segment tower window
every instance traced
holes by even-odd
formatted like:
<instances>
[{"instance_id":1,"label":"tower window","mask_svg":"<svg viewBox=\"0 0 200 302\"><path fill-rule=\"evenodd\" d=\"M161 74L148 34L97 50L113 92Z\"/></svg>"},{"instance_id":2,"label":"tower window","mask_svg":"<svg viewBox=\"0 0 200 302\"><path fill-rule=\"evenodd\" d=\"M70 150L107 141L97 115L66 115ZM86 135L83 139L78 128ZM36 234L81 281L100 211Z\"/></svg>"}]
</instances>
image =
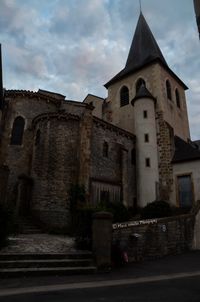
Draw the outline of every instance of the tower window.
<instances>
[{"instance_id":1,"label":"tower window","mask_svg":"<svg viewBox=\"0 0 200 302\"><path fill-rule=\"evenodd\" d=\"M176 88L175 92L176 100L176 104L179 109L180 107L180 97L178 89Z\"/></svg>"},{"instance_id":2,"label":"tower window","mask_svg":"<svg viewBox=\"0 0 200 302\"><path fill-rule=\"evenodd\" d=\"M129 104L129 89L125 86L123 86L120 91L120 105L121 107Z\"/></svg>"},{"instance_id":3,"label":"tower window","mask_svg":"<svg viewBox=\"0 0 200 302\"><path fill-rule=\"evenodd\" d=\"M144 136L144 140L145 142L149 142L149 134L145 134Z\"/></svg>"},{"instance_id":4,"label":"tower window","mask_svg":"<svg viewBox=\"0 0 200 302\"><path fill-rule=\"evenodd\" d=\"M168 79L166 82L166 86L167 98L170 100L172 100L171 87L171 85Z\"/></svg>"},{"instance_id":5,"label":"tower window","mask_svg":"<svg viewBox=\"0 0 200 302\"><path fill-rule=\"evenodd\" d=\"M108 150L109 146L108 148L108 144L109 143L105 142L103 144L103 155L104 157L108 157Z\"/></svg>"},{"instance_id":6,"label":"tower window","mask_svg":"<svg viewBox=\"0 0 200 302\"><path fill-rule=\"evenodd\" d=\"M136 93L137 93L142 85L146 86L146 84L144 80L145 79L139 78L136 83Z\"/></svg>"},{"instance_id":7,"label":"tower window","mask_svg":"<svg viewBox=\"0 0 200 302\"><path fill-rule=\"evenodd\" d=\"M150 167L150 158L147 158L146 157L145 162L146 167Z\"/></svg>"},{"instance_id":8,"label":"tower window","mask_svg":"<svg viewBox=\"0 0 200 302\"><path fill-rule=\"evenodd\" d=\"M10 144L13 145L21 145L23 140L24 127L25 123L24 119L20 116L19 116L15 118L12 129L11 139Z\"/></svg>"},{"instance_id":9,"label":"tower window","mask_svg":"<svg viewBox=\"0 0 200 302\"><path fill-rule=\"evenodd\" d=\"M148 113L147 110L144 110L143 113L143 117L146 118L148 117Z\"/></svg>"}]
</instances>

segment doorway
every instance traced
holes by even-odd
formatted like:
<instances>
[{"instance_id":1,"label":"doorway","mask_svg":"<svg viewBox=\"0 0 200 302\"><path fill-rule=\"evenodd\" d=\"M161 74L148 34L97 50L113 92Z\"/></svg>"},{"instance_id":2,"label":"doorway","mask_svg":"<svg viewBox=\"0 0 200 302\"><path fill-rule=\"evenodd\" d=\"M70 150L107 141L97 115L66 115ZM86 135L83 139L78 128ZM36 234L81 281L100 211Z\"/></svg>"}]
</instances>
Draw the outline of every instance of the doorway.
<instances>
[{"instance_id":1,"label":"doorway","mask_svg":"<svg viewBox=\"0 0 200 302\"><path fill-rule=\"evenodd\" d=\"M193 187L192 179L191 175L183 175L177 177L178 191L178 197L179 205L181 208L192 207L193 201L194 200Z\"/></svg>"}]
</instances>

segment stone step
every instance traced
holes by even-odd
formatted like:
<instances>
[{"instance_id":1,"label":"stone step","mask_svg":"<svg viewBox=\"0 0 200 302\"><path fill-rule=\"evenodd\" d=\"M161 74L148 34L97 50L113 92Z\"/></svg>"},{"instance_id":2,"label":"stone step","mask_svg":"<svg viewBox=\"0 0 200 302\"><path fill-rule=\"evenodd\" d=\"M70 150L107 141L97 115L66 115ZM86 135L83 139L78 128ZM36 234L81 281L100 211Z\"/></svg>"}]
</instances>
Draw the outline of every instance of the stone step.
<instances>
[{"instance_id":1,"label":"stone step","mask_svg":"<svg viewBox=\"0 0 200 302\"><path fill-rule=\"evenodd\" d=\"M21 268L47 268L54 267L76 267L74 266L83 267L87 267L93 264L91 259L55 259L43 260L39 259L41 260L6 260L0 261L0 269Z\"/></svg>"},{"instance_id":2,"label":"stone step","mask_svg":"<svg viewBox=\"0 0 200 302\"><path fill-rule=\"evenodd\" d=\"M75 252L63 253L18 253L0 253L0 261L4 261L9 260L13 261L16 260L48 260L53 259L51 260L68 259L92 259L92 253L88 251L73 251Z\"/></svg>"},{"instance_id":3,"label":"stone step","mask_svg":"<svg viewBox=\"0 0 200 302\"><path fill-rule=\"evenodd\" d=\"M88 274L95 273L96 271L96 267L92 266L88 266L84 267L54 267L48 268L50 267L44 268L39 267L35 268L14 268L0 269L0 277L2 278L9 277L13 277L32 276L53 275L57 276L58 275L65 275L84 274Z\"/></svg>"},{"instance_id":4,"label":"stone step","mask_svg":"<svg viewBox=\"0 0 200 302\"><path fill-rule=\"evenodd\" d=\"M33 228L22 228L22 231L21 229L20 234L42 234L43 233L41 229Z\"/></svg>"}]
</instances>

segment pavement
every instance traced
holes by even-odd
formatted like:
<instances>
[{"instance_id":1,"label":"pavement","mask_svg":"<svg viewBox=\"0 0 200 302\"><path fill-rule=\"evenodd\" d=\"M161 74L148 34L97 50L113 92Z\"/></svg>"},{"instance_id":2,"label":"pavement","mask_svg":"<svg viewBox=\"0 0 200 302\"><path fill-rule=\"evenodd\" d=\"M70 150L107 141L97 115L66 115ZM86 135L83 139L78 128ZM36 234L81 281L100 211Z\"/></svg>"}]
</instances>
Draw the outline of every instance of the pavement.
<instances>
[{"instance_id":1,"label":"pavement","mask_svg":"<svg viewBox=\"0 0 200 302\"><path fill-rule=\"evenodd\" d=\"M0 297L4 296L17 295L28 293L36 293L43 292L60 291L72 289L81 289L116 286L145 283L167 280L172 280L188 278L200 278L200 251L191 251L178 255L171 255L161 259L144 261L136 263L129 263L124 266L115 268L109 273L99 273L88 275L62 276L54 276L32 277L0 279Z\"/></svg>"},{"instance_id":2,"label":"pavement","mask_svg":"<svg viewBox=\"0 0 200 302\"><path fill-rule=\"evenodd\" d=\"M47 234L43 233L45 234L19 234L9 237L9 244L6 248L1 249L0 254L9 253L9 254L28 253L64 253L71 252L75 251L74 244L74 239L70 237L63 235L57 235Z\"/></svg>"}]
</instances>

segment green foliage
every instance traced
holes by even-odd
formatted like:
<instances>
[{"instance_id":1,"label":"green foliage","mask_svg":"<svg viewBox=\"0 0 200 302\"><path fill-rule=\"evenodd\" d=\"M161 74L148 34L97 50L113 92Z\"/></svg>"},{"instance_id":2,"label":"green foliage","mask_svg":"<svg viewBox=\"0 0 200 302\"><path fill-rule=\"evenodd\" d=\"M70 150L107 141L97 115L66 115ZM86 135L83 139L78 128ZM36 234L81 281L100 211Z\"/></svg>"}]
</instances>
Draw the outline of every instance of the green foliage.
<instances>
[{"instance_id":1,"label":"green foliage","mask_svg":"<svg viewBox=\"0 0 200 302\"><path fill-rule=\"evenodd\" d=\"M143 219L160 218L164 217L168 217L172 215L172 210L169 203L161 200L162 201L155 201L147 204L141 211L141 218Z\"/></svg>"},{"instance_id":2,"label":"green foliage","mask_svg":"<svg viewBox=\"0 0 200 302\"><path fill-rule=\"evenodd\" d=\"M107 202L101 202L97 207L97 212L98 210L98 209L110 212L113 214L113 222L122 222L126 221L130 219L131 213L123 204L124 203L119 202L115 203Z\"/></svg>"},{"instance_id":3,"label":"green foliage","mask_svg":"<svg viewBox=\"0 0 200 302\"><path fill-rule=\"evenodd\" d=\"M10 210L10 208L0 203L0 248L6 245L7 243L7 239L10 233L12 233L14 230L14 218L13 211Z\"/></svg>"}]
</instances>

